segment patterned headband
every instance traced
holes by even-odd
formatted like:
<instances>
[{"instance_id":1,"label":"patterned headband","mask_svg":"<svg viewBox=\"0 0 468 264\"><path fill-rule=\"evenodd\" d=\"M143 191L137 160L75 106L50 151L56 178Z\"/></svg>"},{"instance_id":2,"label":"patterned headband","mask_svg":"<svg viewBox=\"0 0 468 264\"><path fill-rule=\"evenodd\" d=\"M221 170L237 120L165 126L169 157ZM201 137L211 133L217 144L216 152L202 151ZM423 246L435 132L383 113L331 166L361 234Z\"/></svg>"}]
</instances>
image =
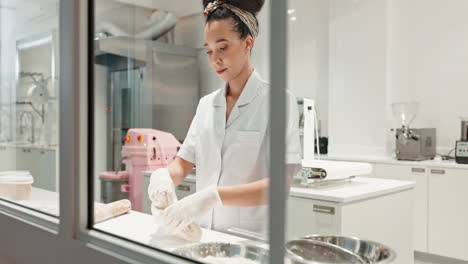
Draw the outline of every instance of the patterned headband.
<instances>
[{"instance_id":1,"label":"patterned headband","mask_svg":"<svg viewBox=\"0 0 468 264\"><path fill-rule=\"evenodd\" d=\"M240 19L248 28L253 38L257 37L259 32L258 28L258 24L257 20L253 14L249 12L236 7L229 4L227 4L220 0L215 0L214 2L210 2L207 6L204 11L204 15L207 16L214 11L219 7L223 6L231 11L240 18Z\"/></svg>"}]
</instances>

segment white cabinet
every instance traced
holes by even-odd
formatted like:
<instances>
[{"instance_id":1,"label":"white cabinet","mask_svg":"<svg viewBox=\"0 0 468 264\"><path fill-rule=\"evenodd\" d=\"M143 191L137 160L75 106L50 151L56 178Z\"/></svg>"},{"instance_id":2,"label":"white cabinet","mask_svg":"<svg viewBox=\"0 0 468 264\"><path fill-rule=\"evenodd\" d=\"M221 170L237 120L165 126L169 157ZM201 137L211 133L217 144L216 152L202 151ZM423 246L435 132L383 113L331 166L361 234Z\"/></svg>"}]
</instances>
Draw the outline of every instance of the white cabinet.
<instances>
[{"instance_id":1,"label":"white cabinet","mask_svg":"<svg viewBox=\"0 0 468 264\"><path fill-rule=\"evenodd\" d=\"M445 168L425 166L392 164L375 164L374 169L375 177L389 179L408 180L416 182L415 192L414 227L414 242L415 250L457 259L468 260L468 244L465 239L468 237L468 170L465 169Z\"/></svg>"},{"instance_id":2,"label":"white cabinet","mask_svg":"<svg viewBox=\"0 0 468 264\"><path fill-rule=\"evenodd\" d=\"M21 147L16 148L16 170L23 170L30 171L34 179L33 186L42 189L55 192L58 189L56 188L57 176L56 167L55 150Z\"/></svg>"},{"instance_id":3,"label":"white cabinet","mask_svg":"<svg viewBox=\"0 0 468 264\"><path fill-rule=\"evenodd\" d=\"M16 157L15 153L12 148L11 148L4 146L0 146L0 171L3 171L16 170Z\"/></svg>"},{"instance_id":4,"label":"white cabinet","mask_svg":"<svg viewBox=\"0 0 468 264\"><path fill-rule=\"evenodd\" d=\"M413 236L412 227L413 223L411 220L413 208L413 204L408 202L413 198L413 189L397 191L386 194L376 194L375 196L352 201L353 202L333 202L320 199L301 197L292 190L288 199L287 208L286 239L292 239L314 234L346 236L352 236L375 241L382 243L394 249L397 253L397 260L393 263L403 263L408 264L414 262L413 251ZM330 192L335 192L340 187L331 187ZM317 192L322 192L325 190L317 190Z\"/></svg>"},{"instance_id":5,"label":"white cabinet","mask_svg":"<svg viewBox=\"0 0 468 264\"><path fill-rule=\"evenodd\" d=\"M429 214L428 241L429 252L440 255L466 260L468 260L468 244L467 240L468 236L468 170L454 169L449 169L429 167Z\"/></svg>"},{"instance_id":6,"label":"white cabinet","mask_svg":"<svg viewBox=\"0 0 468 264\"><path fill-rule=\"evenodd\" d=\"M374 164L374 174L377 178L401 180L413 181L417 183L414 192L414 221L413 225L414 231L414 249L423 252L428 252L427 238L428 222L428 182L427 169L423 166L392 165L390 164Z\"/></svg>"},{"instance_id":7,"label":"white cabinet","mask_svg":"<svg viewBox=\"0 0 468 264\"><path fill-rule=\"evenodd\" d=\"M30 171L34 179L33 186L38 188L55 192L57 189L57 163L54 149L47 149L24 147L4 146L0 146L0 171L8 171L21 170Z\"/></svg>"}]
</instances>

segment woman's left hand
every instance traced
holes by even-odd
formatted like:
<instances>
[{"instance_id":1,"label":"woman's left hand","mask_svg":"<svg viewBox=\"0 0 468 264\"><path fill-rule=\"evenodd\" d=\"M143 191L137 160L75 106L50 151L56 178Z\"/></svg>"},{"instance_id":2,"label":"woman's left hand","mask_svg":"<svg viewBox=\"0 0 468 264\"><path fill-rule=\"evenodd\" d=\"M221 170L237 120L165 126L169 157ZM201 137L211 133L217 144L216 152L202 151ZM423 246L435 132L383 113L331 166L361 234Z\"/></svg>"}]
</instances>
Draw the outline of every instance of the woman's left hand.
<instances>
[{"instance_id":1,"label":"woman's left hand","mask_svg":"<svg viewBox=\"0 0 468 264\"><path fill-rule=\"evenodd\" d=\"M189 196L173 204L165 209L161 214L159 218L158 224L165 228L168 233L176 233L180 232L189 225L205 214L211 209L217 206L221 206L222 202L219 195L217 186L212 186Z\"/></svg>"}]
</instances>

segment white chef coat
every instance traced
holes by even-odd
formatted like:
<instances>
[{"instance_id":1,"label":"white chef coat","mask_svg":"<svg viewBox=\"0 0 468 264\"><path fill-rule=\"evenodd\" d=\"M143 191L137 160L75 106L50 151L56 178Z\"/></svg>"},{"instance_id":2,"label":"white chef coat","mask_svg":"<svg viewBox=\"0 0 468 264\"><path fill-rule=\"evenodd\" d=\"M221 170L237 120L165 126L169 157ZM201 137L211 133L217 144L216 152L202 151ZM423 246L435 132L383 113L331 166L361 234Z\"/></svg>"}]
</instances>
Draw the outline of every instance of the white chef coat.
<instances>
[{"instance_id":1,"label":"white chef coat","mask_svg":"<svg viewBox=\"0 0 468 264\"><path fill-rule=\"evenodd\" d=\"M230 186L249 183L268 177L268 162L269 94L269 84L262 79L255 70L249 78L229 117L226 122L226 87L218 90L204 97L200 101L195 115L185 140L178 153L179 157L196 165L196 187L198 191L212 185L221 186ZM268 205L251 207L234 207L222 206L214 208L198 222L202 227L222 231L232 227L236 227L257 232L265 232L268 219L267 211ZM301 153L298 123L298 109L296 99L291 93L287 91L287 100L286 163L291 164L301 164Z\"/></svg>"}]
</instances>

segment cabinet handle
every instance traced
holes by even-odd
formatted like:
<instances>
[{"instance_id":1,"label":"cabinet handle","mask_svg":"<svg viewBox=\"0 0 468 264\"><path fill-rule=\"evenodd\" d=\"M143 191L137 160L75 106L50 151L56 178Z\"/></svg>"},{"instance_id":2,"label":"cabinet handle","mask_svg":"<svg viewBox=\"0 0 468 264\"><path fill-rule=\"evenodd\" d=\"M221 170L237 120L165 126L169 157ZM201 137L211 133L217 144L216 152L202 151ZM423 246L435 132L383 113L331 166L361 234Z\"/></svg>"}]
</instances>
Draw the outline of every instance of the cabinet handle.
<instances>
[{"instance_id":1,"label":"cabinet handle","mask_svg":"<svg viewBox=\"0 0 468 264\"><path fill-rule=\"evenodd\" d=\"M30 153L31 151L31 149L24 148L21 150L25 153Z\"/></svg>"},{"instance_id":2,"label":"cabinet handle","mask_svg":"<svg viewBox=\"0 0 468 264\"><path fill-rule=\"evenodd\" d=\"M330 214L334 215L335 213L335 209L336 208L332 207L317 205L313 205L313 210L314 212Z\"/></svg>"},{"instance_id":3,"label":"cabinet handle","mask_svg":"<svg viewBox=\"0 0 468 264\"><path fill-rule=\"evenodd\" d=\"M425 169L423 168L411 168L411 172L422 173L426 172L425 171Z\"/></svg>"},{"instance_id":4,"label":"cabinet handle","mask_svg":"<svg viewBox=\"0 0 468 264\"><path fill-rule=\"evenodd\" d=\"M191 190L190 186L186 185L180 185L176 188L178 188L178 190L185 191L189 191Z\"/></svg>"},{"instance_id":5,"label":"cabinet handle","mask_svg":"<svg viewBox=\"0 0 468 264\"><path fill-rule=\"evenodd\" d=\"M445 170L437 169L431 169L431 173L436 174L445 174Z\"/></svg>"}]
</instances>

